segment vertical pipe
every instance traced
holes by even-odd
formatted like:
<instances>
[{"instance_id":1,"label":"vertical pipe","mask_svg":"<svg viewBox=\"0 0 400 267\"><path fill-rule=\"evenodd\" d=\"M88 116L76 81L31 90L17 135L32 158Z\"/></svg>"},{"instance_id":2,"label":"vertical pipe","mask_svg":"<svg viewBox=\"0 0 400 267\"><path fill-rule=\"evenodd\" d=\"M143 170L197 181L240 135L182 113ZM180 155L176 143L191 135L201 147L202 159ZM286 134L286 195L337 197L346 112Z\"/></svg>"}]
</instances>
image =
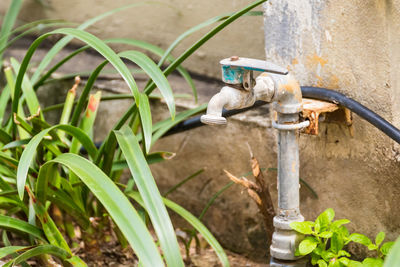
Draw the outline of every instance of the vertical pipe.
<instances>
[{"instance_id":1,"label":"vertical pipe","mask_svg":"<svg viewBox=\"0 0 400 267\"><path fill-rule=\"evenodd\" d=\"M298 136L298 130L279 130L278 137L278 186L279 190L278 201L278 214L281 216L296 218L299 214L299 159ZM292 114L286 114L278 113L278 124L296 123L298 120L298 113Z\"/></svg>"}]
</instances>

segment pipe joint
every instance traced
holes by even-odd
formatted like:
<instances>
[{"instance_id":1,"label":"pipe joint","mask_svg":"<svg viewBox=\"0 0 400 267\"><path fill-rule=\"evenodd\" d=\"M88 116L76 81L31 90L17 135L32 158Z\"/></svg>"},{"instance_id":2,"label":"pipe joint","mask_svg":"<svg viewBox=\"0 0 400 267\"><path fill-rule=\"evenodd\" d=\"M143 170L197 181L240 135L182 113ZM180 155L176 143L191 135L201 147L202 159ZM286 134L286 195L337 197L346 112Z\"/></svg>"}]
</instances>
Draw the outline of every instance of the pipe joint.
<instances>
[{"instance_id":1,"label":"pipe joint","mask_svg":"<svg viewBox=\"0 0 400 267\"><path fill-rule=\"evenodd\" d=\"M269 75L274 82L275 90L275 94L273 99L274 103L273 102L273 107L277 112L285 114L290 114L299 113L302 108L302 95L300 86L296 79L290 74L284 75L270 74L266 74Z\"/></svg>"}]
</instances>

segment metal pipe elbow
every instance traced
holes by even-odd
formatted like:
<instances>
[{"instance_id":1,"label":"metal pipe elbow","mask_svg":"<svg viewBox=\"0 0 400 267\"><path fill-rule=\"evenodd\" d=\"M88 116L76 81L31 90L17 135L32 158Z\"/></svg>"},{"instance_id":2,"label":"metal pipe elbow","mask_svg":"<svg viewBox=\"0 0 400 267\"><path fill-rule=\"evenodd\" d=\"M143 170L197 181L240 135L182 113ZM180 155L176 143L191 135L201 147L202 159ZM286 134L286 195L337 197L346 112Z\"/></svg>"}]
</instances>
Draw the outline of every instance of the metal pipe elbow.
<instances>
[{"instance_id":1,"label":"metal pipe elbow","mask_svg":"<svg viewBox=\"0 0 400 267\"><path fill-rule=\"evenodd\" d=\"M275 87L274 104L274 108L277 112L285 114L290 114L299 113L302 108L302 95L300 86L296 79L291 74L283 75L269 74L274 81Z\"/></svg>"}]
</instances>

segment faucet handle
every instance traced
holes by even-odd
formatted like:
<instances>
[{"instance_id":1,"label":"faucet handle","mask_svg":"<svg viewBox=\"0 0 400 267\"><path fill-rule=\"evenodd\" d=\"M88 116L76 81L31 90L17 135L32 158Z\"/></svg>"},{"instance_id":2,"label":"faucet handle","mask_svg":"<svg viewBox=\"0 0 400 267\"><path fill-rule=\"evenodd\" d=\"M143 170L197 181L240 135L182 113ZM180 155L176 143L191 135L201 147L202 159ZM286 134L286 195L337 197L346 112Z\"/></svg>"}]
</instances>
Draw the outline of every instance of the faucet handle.
<instances>
[{"instance_id":1,"label":"faucet handle","mask_svg":"<svg viewBox=\"0 0 400 267\"><path fill-rule=\"evenodd\" d=\"M253 71L258 71L277 74L284 75L288 74L288 70L268 61L232 56L232 57L221 60L220 63L222 66L222 79L226 84L235 85L242 85L245 90L248 91L252 90L255 83L253 77Z\"/></svg>"},{"instance_id":2,"label":"faucet handle","mask_svg":"<svg viewBox=\"0 0 400 267\"><path fill-rule=\"evenodd\" d=\"M221 60L220 63L222 66L222 68L231 68L235 67L244 70L258 71L279 74L284 75L288 74L288 70L275 64L271 62L262 60L248 58L233 56L232 57Z\"/></svg>"}]
</instances>

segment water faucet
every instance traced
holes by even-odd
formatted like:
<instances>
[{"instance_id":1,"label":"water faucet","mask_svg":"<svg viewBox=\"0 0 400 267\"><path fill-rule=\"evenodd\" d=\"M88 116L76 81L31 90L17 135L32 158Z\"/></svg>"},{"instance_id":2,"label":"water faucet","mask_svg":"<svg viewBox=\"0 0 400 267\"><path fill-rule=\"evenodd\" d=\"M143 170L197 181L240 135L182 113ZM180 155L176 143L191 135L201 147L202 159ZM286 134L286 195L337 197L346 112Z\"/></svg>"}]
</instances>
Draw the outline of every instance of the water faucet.
<instances>
[{"instance_id":1,"label":"water faucet","mask_svg":"<svg viewBox=\"0 0 400 267\"><path fill-rule=\"evenodd\" d=\"M221 61L222 69L222 79L226 85L222 88L220 92L212 97L209 103L206 115L201 116L201 121L206 124L215 125L226 124L226 120L222 115L222 109L238 109L251 106L258 100L272 102L273 108L277 114L277 120L272 120L272 126L278 130L278 203L277 214L273 220L275 230L273 234L270 250L271 258L271 266L289 266L287 261L293 261L295 267L304 265L295 254L295 250L303 237L290 228L290 223L296 221L305 221L299 210L299 161L298 130L309 125L309 121L299 121L299 114L302 109L302 96L300 86L293 76L286 69L265 61L234 56ZM253 77L253 71L263 72L255 80ZM280 263L280 260L286 261Z\"/></svg>"},{"instance_id":2,"label":"water faucet","mask_svg":"<svg viewBox=\"0 0 400 267\"><path fill-rule=\"evenodd\" d=\"M257 100L261 100L267 102L271 101L275 93L274 82L270 76L265 74L266 73L273 73L283 75L288 74L287 70L272 63L260 60L246 58L242 58L235 56L221 60L220 63L222 66L222 80L227 85L223 87L219 93L213 96L209 102L206 115L201 116L201 122L211 125L221 125L226 124L226 119L222 115L223 108L230 110L244 108L252 106ZM253 71L264 71L265 73L262 74L255 79L253 77Z\"/></svg>"}]
</instances>

